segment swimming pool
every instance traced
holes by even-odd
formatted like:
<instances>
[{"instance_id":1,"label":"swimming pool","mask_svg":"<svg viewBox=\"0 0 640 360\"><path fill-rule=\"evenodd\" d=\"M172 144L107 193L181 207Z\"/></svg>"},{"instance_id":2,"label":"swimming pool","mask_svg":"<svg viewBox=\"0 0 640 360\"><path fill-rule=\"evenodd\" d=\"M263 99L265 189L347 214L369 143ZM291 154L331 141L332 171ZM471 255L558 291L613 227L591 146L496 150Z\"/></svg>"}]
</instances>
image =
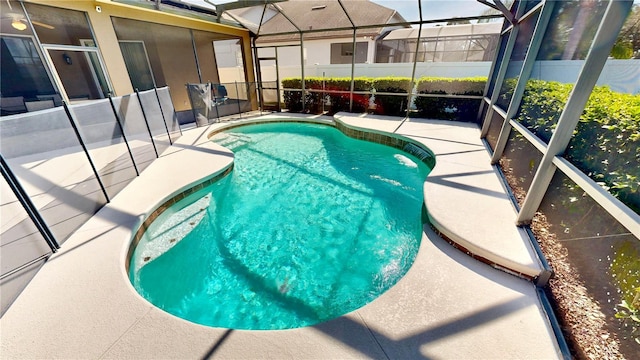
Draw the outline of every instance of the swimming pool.
<instances>
[{"instance_id":1,"label":"swimming pool","mask_svg":"<svg viewBox=\"0 0 640 360\"><path fill-rule=\"evenodd\" d=\"M293 123L272 123L239 127L218 134L211 139L235 152L234 168L231 174L186 197L161 214L149 227L135 249L130 261L129 274L135 289L151 303L172 314L203 325L241 329L283 329L311 325L337 317L365 305L395 284L409 269L416 255L421 237L422 184L430 168L412 155L391 147L348 137L336 129L325 125Z\"/></svg>"}]
</instances>

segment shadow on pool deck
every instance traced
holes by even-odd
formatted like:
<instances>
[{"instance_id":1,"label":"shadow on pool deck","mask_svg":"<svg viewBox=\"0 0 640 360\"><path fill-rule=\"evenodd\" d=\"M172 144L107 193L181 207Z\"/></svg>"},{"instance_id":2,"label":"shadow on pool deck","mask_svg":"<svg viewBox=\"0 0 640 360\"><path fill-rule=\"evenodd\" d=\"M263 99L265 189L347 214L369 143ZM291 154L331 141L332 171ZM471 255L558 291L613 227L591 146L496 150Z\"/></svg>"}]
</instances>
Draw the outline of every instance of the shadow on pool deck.
<instances>
[{"instance_id":1,"label":"shadow on pool deck","mask_svg":"<svg viewBox=\"0 0 640 360\"><path fill-rule=\"evenodd\" d=\"M557 342L532 283L483 264L452 247L427 226L424 230L420 251L411 269L397 284L377 299L356 311L319 325L298 329L271 331L246 331L204 327L177 318L154 307L139 296L128 281L124 266L128 245L141 221L137 214L148 214L160 203L201 179L229 166L231 158L224 150L207 141L194 146L206 133L224 124L215 124L208 127L190 130L110 203L71 236L59 254L45 265L0 321L0 349L3 359L45 358L230 358L237 359L270 358L274 359L291 358L342 359L353 358L409 359L462 358L562 358ZM403 134L441 139L445 146L434 150L440 153L455 153L456 160L471 161L475 153L466 153L470 144L478 144L477 129L448 122L436 122L438 132L433 130L433 124L413 122L402 125ZM480 234L497 234L502 226L513 226L513 221L497 218L493 223L483 223L485 218L467 214L452 214L461 227ZM500 187L465 182L465 184L490 190L481 198L490 198ZM453 179L447 174L435 173L447 182ZM491 232L480 231L482 227L491 227ZM396 128L398 123L391 122L389 128ZM466 202L467 207L473 207L475 202ZM460 189L460 195L472 192ZM447 211L447 207L429 210ZM365 120L375 126L375 119ZM453 202L445 197L444 204Z\"/></svg>"}]
</instances>

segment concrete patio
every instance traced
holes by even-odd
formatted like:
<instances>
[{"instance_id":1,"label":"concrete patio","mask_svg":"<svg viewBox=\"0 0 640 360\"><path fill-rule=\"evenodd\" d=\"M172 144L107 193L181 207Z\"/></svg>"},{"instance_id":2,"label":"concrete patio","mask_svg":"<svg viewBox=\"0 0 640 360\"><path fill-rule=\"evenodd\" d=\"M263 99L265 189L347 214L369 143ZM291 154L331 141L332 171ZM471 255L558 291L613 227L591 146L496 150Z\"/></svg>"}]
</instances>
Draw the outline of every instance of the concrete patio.
<instances>
[{"instance_id":1,"label":"concrete patio","mask_svg":"<svg viewBox=\"0 0 640 360\"><path fill-rule=\"evenodd\" d=\"M0 320L1 355L3 359L47 358L107 358L156 359L160 358L297 359L318 358L433 359L488 358L511 359L562 359L561 351L534 284L512 272L529 279L538 276L545 270L523 231L514 225L515 212L509 198L489 160L489 155L480 139L478 126L472 124L416 119L402 123L402 119L338 114L334 118L349 127L397 134L425 144L436 154L436 166L425 182L425 201L433 227L448 239L469 252L471 256L448 243L427 224L424 229L420 251L411 269L402 280L372 303L339 318L312 327L274 331L249 331L204 327L175 317L153 306L134 291L125 270L127 253L134 234L147 216L166 200L228 168L233 160L233 153L207 140L207 133L231 123L220 123L188 131L92 218L64 243L61 251L52 256ZM296 119L332 123L335 119L324 117L306 117L297 115ZM283 114L266 116L259 119L283 119Z\"/></svg>"}]
</instances>

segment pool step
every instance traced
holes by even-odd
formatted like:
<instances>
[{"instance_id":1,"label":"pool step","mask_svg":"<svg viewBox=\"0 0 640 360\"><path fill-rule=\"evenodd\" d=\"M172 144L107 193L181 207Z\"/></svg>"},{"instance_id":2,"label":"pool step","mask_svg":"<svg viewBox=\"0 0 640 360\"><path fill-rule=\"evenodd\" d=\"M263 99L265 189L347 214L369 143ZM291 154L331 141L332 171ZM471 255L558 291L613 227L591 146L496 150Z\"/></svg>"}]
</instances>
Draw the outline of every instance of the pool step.
<instances>
[{"instance_id":1,"label":"pool step","mask_svg":"<svg viewBox=\"0 0 640 360\"><path fill-rule=\"evenodd\" d=\"M247 136L243 135L236 134L230 133L220 133L215 136L212 140L216 143L222 146L227 147L234 147L239 145L243 145L250 142L251 138Z\"/></svg>"},{"instance_id":2,"label":"pool step","mask_svg":"<svg viewBox=\"0 0 640 360\"><path fill-rule=\"evenodd\" d=\"M204 218L208 208L212 207L213 201L210 194L206 194L205 196L177 211L169 210L159 216L160 221L153 222L146 231L136 250L137 255L134 257L133 266L134 273L138 273L141 268L159 257L171 249L187 236Z\"/></svg>"}]
</instances>

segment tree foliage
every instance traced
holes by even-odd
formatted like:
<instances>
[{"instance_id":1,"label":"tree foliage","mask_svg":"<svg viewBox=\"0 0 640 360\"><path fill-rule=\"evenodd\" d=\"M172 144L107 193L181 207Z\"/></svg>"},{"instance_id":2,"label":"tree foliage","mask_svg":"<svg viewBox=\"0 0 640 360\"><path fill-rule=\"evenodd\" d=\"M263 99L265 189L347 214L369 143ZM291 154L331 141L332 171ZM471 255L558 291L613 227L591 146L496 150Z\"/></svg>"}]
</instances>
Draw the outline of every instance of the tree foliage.
<instances>
[{"instance_id":1,"label":"tree foliage","mask_svg":"<svg viewBox=\"0 0 640 360\"><path fill-rule=\"evenodd\" d=\"M632 7L631 11L622 27L611 55L615 58L622 59L634 58L640 60L640 4L636 4Z\"/></svg>"}]
</instances>

